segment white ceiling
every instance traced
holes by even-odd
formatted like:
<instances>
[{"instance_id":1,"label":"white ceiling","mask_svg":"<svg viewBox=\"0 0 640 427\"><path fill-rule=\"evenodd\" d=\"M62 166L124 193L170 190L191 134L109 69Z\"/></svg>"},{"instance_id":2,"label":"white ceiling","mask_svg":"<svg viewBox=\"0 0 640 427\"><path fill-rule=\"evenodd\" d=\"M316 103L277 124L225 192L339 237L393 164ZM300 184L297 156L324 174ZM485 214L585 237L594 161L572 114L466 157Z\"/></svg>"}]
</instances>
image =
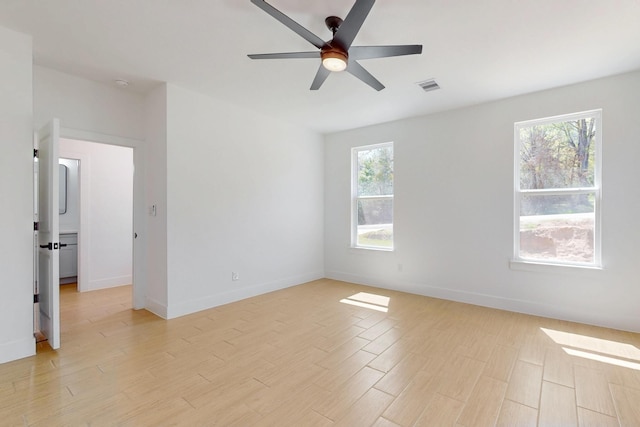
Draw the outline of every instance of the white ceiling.
<instances>
[{"instance_id":1,"label":"white ceiling","mask_svg":"<svg viewBox=\"0 0 640 427\"><path fill-rule=\"evenodd\" d=\"M33 35L34 63L109 84L115 79L128 79L132 84L124 90L144 92L163 80L248 108L288 120L324 133L450 109L640 69L640 0L378 0L353 45L424 44L423 55L367 60L360 62L387 87L378 93L346 72L331 75L319 91L308 90L319 65L314 59L253 61L246 54L311 50L315 48L247 0L0 0L0 26ZM332 36L324 25L324 18L333 14L344 18L355 0L269 0L271 4L325 40ZM414 83L434 77L443 89L425 93Z\"/></svg>"}]
</instances>

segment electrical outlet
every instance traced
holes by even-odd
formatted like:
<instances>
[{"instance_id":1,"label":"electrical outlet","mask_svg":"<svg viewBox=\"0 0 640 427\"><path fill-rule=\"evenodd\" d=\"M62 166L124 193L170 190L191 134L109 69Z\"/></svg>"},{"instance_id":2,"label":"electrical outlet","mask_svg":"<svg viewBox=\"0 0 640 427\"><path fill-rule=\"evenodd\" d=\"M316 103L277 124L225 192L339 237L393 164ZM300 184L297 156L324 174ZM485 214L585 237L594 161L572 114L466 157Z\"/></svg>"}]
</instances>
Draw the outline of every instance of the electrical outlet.
<instances>
[{"instance_id":1,"label":"electrical outlet","mask_svg":"<svg viewBox=\"0 0 640 427\"><path fill-rule=\"evenodd\" d=\"M239 274L236 272L232 272L231 277L232 281L238 281L239 279Z\"/></svg>"}]
</instances>

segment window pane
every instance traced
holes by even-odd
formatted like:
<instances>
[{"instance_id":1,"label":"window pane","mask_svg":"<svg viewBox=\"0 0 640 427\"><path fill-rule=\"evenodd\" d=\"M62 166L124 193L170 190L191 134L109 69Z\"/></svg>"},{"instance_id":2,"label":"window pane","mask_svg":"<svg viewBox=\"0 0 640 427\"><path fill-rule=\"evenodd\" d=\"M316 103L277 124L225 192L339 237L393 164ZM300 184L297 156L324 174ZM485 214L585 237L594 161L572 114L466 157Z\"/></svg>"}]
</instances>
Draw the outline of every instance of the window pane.
<instances>
[{"instance_id":1,"label":"window pane","mask_svg":"<svg viewBox=\"0 0 640 427\"><path fill-rule=\"evenodd\" d=\"M520 189L540 189L592 187L594 183L596 119L592 117L540 125L528 126L519 128L520 152Z\"/></svg>"},{"instance_id":2,"label":"window pane","mask_svg":"<svg viewBox=\"0 0 640 427\"><path fill-rule=\"evenodd\" d=\"M576 195L522 195L521 204L520 229L520 257L525 259L557 261L566 261L580 263L594 263L594 240L595 218L594 203L595 193Z\"/></svg>"},{"instance_id":3,"label":"window pane","mask_svg":"<svg viewBox=\"0 0 640 427\"><path fill-rule=\"evenodd\" d=\"M357 240L356 244L359 246L369 246L389 248L393 247L393 199L375 199L373 200L358 200L358 213Z\"/></svg>"},{"instance_id":4,"label":"window pane","mask_svg":"<svg viewBox=\"0 0 640 427\"><path fill-rule=\"evenodd\" d=\"M358 196L393 195L393 149L390 145L369 150L358 151L357 155L358 179L357 187Z\"/></svg>"}]
</instances>

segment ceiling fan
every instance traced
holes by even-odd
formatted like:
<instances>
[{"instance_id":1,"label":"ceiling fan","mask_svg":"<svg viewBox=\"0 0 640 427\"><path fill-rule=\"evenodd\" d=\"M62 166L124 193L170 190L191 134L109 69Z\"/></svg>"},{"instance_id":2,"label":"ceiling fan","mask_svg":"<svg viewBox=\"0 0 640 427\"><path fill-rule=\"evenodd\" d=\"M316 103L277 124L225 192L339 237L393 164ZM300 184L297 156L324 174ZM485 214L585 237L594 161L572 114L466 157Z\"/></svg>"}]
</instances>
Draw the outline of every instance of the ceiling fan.
<instances>
[{"instance_id":1,"label":"ceiling fan","mask_svg":"<svg viewBox=\"0 0 640 427\"><path fill-rule=\"evenodd\" d=\"M316 47L318 51L259 54L247 55L252 59L320 58L322 61L310 88L312 90L318 90L327 78L331 72L339 72L345 70L378 91L385 89L383 85L361 65L356 60L418 54L422 53L422 45L357 46L351 45L374 4L376 0L356 0L354 5L344 20L335 16L330 16L325 19L325 24L333 34L333 38L326 42L263 0L252 0L250 1Z\"/></svg>"}]
</instances>

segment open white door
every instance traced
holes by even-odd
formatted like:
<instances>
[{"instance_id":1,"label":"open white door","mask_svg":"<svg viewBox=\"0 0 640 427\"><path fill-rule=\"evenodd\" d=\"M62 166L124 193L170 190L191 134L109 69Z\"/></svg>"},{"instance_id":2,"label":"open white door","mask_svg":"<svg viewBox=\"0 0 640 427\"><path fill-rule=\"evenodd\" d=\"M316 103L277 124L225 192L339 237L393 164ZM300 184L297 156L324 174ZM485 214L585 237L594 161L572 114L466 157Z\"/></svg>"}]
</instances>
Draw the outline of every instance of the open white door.
<instances>
[{"instance_id":1,"label":"open white door","mask_svg":"<svg viewBox=\"0 0 640 427\"><path fill-rule=\"evenodd\" d=\"M38 277L40 320L40 328L52 348L56 349L60 347L60 332L59 283L59 168L58 164L59 136L59 121L55 119L40 130L37 135L38 151L39 179L38 214Z\"/></svg>"}]
</instances>

